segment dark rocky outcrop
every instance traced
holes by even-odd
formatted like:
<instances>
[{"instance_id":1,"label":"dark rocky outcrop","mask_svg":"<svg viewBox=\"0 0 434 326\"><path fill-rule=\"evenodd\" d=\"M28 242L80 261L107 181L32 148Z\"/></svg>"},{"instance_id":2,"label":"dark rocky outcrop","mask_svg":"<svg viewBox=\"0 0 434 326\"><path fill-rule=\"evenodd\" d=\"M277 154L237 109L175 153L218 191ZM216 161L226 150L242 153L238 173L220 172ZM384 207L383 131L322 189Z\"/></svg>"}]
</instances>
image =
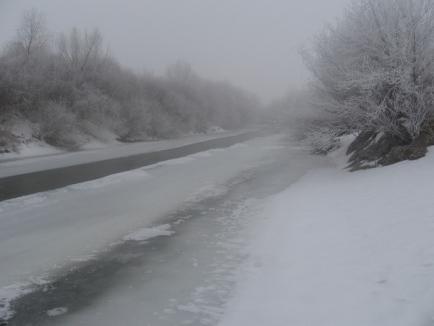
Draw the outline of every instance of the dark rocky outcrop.
<instances>
[{"instance_id":1,"label":"dark rocky outcrop","mask_svg":"<svg viewBox=\"0 0 434 326\"><path fill-rule=\"evenodd\" d=\"M434 129L429 126L421 134L418 138L412 141L389 134L371 131L367 131L360 133L349 147L347 153L350 156L348 168L352 171L390 165L407 160L416 160L425 156L427 152L427 147L434 145Z\"/></svg>"}]
</instances>

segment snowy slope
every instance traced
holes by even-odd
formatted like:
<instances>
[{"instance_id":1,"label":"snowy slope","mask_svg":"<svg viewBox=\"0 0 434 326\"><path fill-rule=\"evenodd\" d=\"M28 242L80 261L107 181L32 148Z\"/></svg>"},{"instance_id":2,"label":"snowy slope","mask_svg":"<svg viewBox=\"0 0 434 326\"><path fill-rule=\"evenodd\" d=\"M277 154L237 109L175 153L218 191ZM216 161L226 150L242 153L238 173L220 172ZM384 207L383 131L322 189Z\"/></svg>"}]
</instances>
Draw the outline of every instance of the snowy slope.
<instances>
[{"instance_id":1,"label":"snowy slope","mask_svg":"<svg viewBox=\"0 0 434 326\"><path fill-rule=\"evenodd\" d=\"M28 145L23 152L26 156L18 154L0 154L0 178L15 175L57 168L117 158L139 154L169 149L218 138L222 138L239 134L245 133L245 131L219 133L204 135L194 135L176 139L146 142L132 143L133 144L116 143L99 148L90 148L82 151L72 152L63 152L57 151L51 147L45 146Z\"/></svg>"},{"instance_id":2,"label":"snowy slope","mask_svg":"<svg viewBox=\"0 0 434 326\"><path fill-rule=\"evenodd\" d=\"M310 326L314 325L347 326L387 326L434 325L434 209L433 193L434 171L434 153L432 149L427 157L415 162L404 162L390 167L352 173L335 168L319 170L311 173L281 194L269 200L263 223L255 228L252 243L248 250L250 254L249 262L240 273L236 294L229 304L221 326L237 326L241 325L258 326Z\"/></svg>"}]
</instances>

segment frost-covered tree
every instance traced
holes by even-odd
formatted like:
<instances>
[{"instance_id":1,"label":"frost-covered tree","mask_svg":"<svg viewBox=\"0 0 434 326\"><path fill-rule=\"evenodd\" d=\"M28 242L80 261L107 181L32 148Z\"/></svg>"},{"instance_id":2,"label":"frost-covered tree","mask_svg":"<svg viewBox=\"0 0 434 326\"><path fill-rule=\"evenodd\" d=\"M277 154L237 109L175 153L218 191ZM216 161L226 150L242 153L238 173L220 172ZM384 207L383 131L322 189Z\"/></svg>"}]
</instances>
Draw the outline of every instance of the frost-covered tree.
<instances>
[{"instance_id":1,"label":"frost-covered tree","mask_svg":"<svg viewBox=\"0 0 434 326\"><path fill-rule=\"evenodd\" d=\"M24 12L21 24L17 31L17 36L16 41L14 44L24 55L27 61L35 53L44 49L48 44L49 38L45 22L45 17L41 13L34 9Z\"/></svg>"},{"instance_id":2,"label":"frost-covered tree","mask_svg":"<svg viewBox=\"0 0 434 326\"><path fill-rule=\"evenodd\" d=\"M347 130L372 130L391 134L409 142L418 137L426 122L432 119L434 98L434 0L356 0L348 9L342 19L318 36L311 51L306 54L306 61L317 80L316 91L319 105L332 114L336 124Z\"/></svg>"},{"instance_id":3,"label":"frost-covered tree","mask_svg":"<svg viewBox=\"0 0 434 326\"><path fill-rule=\"evenodd\" d=\"M87 71L91 69L95 69L97 64L101 62L106 54L102 51L103 39L98 29L91 32L86 31L82 32L75 28L68 35L62 34L59 37L57 42L58 52L61 58L67 66L69 66L70 70L77 73Z\"/></svg>"},{"instance_id":4,"label":"frost-covered tree","mask_svg":"<svg viewBox=\"0 0 434 326\"><path fill-rule=\"evenodd\" d=\"M0 144L1 133L11 135L10 127L17 121L30 125L35 137L53 145L71 149L75 149L91 139L98 139L102 140L115 138L126 141L136 141L149 139L175 137L182 134L205 132L213 125L228 129L242 128L250 121L257 104L249 93L229 84L211 81L199 76L188 64L179 63L169 67L166 76L155 76L148 74L137 74L122 66L113 58L107 54L101 34L96 30L91 32L74 29L57 37L56 47L51 47L42 15L33 10L25 14L18 34L0 54Z\"/></svg>"}]
</instances>

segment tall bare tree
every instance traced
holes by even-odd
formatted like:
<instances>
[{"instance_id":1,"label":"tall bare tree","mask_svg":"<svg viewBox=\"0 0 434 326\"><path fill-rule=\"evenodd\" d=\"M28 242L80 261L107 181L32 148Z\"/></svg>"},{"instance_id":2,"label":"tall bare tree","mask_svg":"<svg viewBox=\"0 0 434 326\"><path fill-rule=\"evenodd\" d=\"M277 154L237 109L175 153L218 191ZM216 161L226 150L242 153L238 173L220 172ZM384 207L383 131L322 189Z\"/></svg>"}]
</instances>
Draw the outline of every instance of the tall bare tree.
<instances>
[{"instance_id":1,"label":"tall bare tree","mask_svg":"<svg viewBox=\"0 0 434 326\"><path fill-rule=\"evenodd\" d=\"M17 31L17 43L22 49L27 60L35 53L45 48L48 44L49 36L47 30L45 21L45 17L39 12L35 8L25 12L22 19L21 25Z\"/></svg>"},{"instance_id":2,"label":"tall bare tree","mask_svg":"<svg viewBox=\"0 0 434 326\"><path fill-rule=\"evenodd\" d=\"M95 30L92 32L85 31L81 33L78 29L74 28L69 35L62 34L59 38L57 44L59 52L62 58L71 68L73 70L82 72L89 68L90 66L103 57L102 49L103 39L99 31Z\"/></svg>"}]
</instances>

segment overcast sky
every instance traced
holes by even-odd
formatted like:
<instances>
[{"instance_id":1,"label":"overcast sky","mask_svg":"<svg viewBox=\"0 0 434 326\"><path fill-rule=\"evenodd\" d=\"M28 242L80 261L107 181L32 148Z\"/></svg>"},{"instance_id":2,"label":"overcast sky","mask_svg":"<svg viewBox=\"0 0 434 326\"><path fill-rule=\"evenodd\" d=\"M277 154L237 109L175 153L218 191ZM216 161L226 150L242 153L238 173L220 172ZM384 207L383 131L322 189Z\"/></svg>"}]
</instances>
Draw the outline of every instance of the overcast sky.
<instances>
[{"instance_id":1,"label":"overcast sky","mask_svg":"<svg viewBox=\"0 0 434 326\"><path fill-rule=\"evenodd\" d=\"M50 29L54 32L67 30L75 26L90 29L97 27L101 30L113 53L122 63L140 71L145 70L161 74L167 65L179 61L189 62L201 75L220 80L227 80L254 92L267 101L283 95L289 88L299 87L309 78L298 52L301 46L310 40L328 21L332 21L341 14L348 0L121 0L0 0L0 42L4 42L14 34L24 9L35 8L43 12L46 16Z\"/></svg>"}]
</instances>

